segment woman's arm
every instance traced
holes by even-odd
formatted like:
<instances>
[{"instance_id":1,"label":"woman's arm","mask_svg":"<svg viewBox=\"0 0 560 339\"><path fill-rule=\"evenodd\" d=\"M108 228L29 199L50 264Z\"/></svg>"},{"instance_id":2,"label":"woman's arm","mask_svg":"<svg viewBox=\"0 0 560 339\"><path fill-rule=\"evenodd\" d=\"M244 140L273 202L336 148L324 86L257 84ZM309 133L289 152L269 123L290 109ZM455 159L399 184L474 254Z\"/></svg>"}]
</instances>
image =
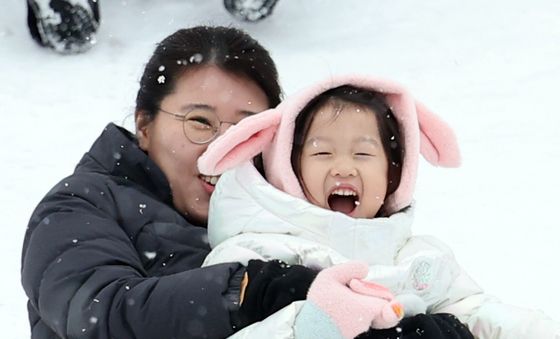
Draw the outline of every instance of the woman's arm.
<instances>
[{"instance_id":1,"label":"woman's arm","mask_svg":"<svg viewBox=\"0 0 560 339\"><path fill-rule=\"evenodd\" d=\"M149 276L131 239L120 226L110 193L93 180L87 183L75 181L71 178L64 183L89 190L76 189L71 192L60 189L51 191L34 212L25 239L22 261L22 283L29 298L31 311L40 317L33 325L51 328L61 338L159 338L188 337L223 338L234 332L230 324L230 307L235 306L227 297L230 286L230 277L242 266L238 264L225 264L190 270L164 276ZM99 198L99 192L105 192L103 199Z\"/></svg>"}]
</instances>

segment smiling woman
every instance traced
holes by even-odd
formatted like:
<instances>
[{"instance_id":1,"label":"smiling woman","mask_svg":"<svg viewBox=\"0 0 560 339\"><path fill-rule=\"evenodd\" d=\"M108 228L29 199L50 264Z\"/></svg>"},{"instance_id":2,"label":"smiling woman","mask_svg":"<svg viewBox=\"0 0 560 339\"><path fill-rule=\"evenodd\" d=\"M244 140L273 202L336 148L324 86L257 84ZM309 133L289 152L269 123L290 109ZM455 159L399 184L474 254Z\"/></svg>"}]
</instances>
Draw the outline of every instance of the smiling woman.
<instances>
[{"instance_id":1,"label":"smiling woman","mask_svg":"<svg viewBox=\"0 0 560 339\"><path fill-rule=\"evenodd\" d=\"M205 224L208 216L208 201L213 190L212 179L209 184L207 178L201 176L196 167L196 160L205 151L207 144L217 135L250 114L255 114L268 108L269 101L264 91L253 81L243 77L228 73L213 65L199 67L184 73L176 80L175 90L163 99L160 105L160 112L177 112L172 114L157 114L154 118L141 109L136 112L137 135L140 148L145 151L165 174L172 190L173 204L191 222L201 225Z\"/></svg>"},{"instance_id":2,"label":"smiling woman","mask_svg":"<svg viewBox=\"0 0 560 339\"><path fill-rule=\"evenodd\" d=\"M284 267L277 262L254 261L245 267L237 263L227 263L205 268L199 268L210 250L207 240L208 201L216 183L216 177L201 176L195 163L214 138L247 116L256 114L279 103L281 93L276 68L267 51L256 41L242 31L223 27L195 27L178 31L162 41L147 64L140 82L135 111L136 135L112 124L108 125L76 167L75 172L58 183L41 201L31 217L23 245L22 280L27 299L32 338L222 338L296 300L304 299L308 288L317 272L301 266ZM251 307L240 307L241 291Z\"/></svg>"}]
</instances>

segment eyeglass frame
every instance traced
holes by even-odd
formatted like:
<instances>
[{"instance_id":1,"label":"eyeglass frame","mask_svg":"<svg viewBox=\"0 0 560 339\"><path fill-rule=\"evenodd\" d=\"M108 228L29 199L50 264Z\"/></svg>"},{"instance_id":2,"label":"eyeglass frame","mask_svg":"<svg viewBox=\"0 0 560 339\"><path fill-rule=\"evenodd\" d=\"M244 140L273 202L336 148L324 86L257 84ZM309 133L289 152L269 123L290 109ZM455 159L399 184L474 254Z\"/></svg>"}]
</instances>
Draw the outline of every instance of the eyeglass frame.
<instances>
[{"instance_id":1,"label":"eyeglass frame","mask_svg":"<svg viewBox=\"0 0 560 339\"><path fill-rule=\"evenodd\" d=\"M214 132L213 136L208 140L203 142L195 141L190 138L186 132L185 129L186 116L194 110L189 111L184 114L179 114L170 112L159 107L158 106L158 110L169 115L173 116L176 120L180 120L183 124L182 129L183 129L183 133L188 140L193 143L198 145L202 145L207 144L211 142L218 137L220 128L224 122L233 126L239 122L221 121L215 113L219 125L217 129L213 128Z\"/></svg>"}]
</instances>

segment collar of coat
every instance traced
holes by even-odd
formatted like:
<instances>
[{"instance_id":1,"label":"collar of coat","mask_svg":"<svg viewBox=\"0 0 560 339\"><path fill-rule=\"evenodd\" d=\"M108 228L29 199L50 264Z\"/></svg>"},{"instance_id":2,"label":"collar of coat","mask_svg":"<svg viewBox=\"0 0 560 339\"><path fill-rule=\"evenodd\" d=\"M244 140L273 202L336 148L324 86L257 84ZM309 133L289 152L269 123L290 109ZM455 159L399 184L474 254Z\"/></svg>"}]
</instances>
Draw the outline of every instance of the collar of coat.
<instances>
[{"instance_id":1,"label":"collar of coat","mask_svg":"<svg viewBox=\"0 0 560 339\"><path fill-rule=\"evenodd\" d=\"M172 198L170 186L164 174L161 170L138 145L136 138L134 135L125 129L110 122L105 128L102 133L94 143L89 151L84 156L76 168L76 172L99 172L113 176L115 180L121 180L124 185L131 185L136 184L143 188L146 192L169 205L172 206Z\"/></svg>"},{"instance_id":2,"label":"collar of coat","mask_svg":"<svg viewBox=\"0 0 560 339\"><path fill-rule=\"evenodd\" d=\"M323 209L279 190L267 182L248 161L222 175L211 198L208 228L209 242L213 248L223 241L240 234L249 233L290 235L312 241L331 248L349 259L362 260L372 264L392 264L396 254L410 236L413 216L413 206L408 207L388 217L369 219L353 218L341 213Z\"/></svg>"}]
</instances>

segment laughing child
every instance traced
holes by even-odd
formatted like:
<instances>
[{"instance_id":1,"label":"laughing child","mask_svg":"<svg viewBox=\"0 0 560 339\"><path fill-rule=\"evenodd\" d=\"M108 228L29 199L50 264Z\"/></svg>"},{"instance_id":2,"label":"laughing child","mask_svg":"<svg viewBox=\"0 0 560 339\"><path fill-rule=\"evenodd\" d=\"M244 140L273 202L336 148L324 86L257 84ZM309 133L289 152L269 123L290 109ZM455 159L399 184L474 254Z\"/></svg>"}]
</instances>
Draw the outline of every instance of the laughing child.
<instances>
[{"instance_id":1,"label":"laughing child","mask_svg":"<svg viewBox=\"0 0 560 339\"><path fill-rule=\"evenodd\" d=\"M205 261L206 265L236 260L245 264L252 259L270 260L279 259L287 263L324 268L354 260L366 261L369 267L367 280L387 287L403 305L407 316L422 314L453 314L478 338L560 338L560 326L539 312L521 309L506 305L486 294L458 265L450 249L432 236L412 236L411 228L414 210L413 196L419 155L423 155L432 165L455 167L461 162L458 147L452 130L401 86L392 82L372 77L344 76L330 78L303 91L272 109L245 119L212 143L198 162L201 173L221 176L211 199L208 228L209 242L213 249ZM246 333L267 333L262 329L297 333L299 305L286 308L259 324L246 329ZM250 160L261 152L264 168L260 173Z\"/></svg>"}]
</instances>

